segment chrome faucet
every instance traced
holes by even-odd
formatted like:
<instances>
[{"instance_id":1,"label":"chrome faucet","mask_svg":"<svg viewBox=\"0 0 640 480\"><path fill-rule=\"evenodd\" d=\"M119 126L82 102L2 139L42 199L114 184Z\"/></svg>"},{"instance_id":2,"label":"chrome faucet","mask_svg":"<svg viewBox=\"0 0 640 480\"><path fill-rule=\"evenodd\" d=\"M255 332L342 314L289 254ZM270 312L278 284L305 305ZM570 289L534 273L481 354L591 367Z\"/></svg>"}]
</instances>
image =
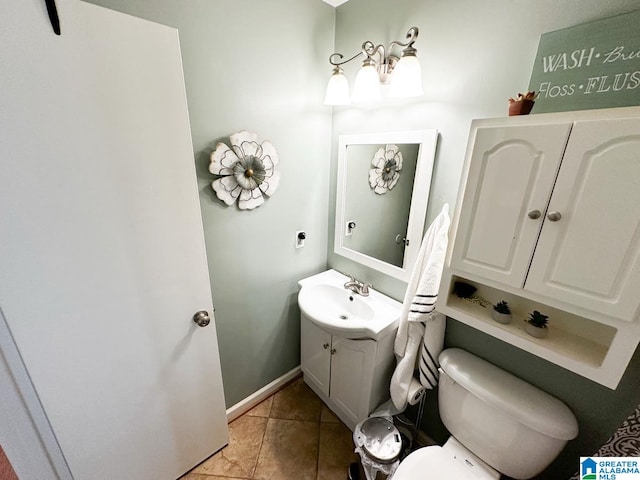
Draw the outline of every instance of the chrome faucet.
<instances>
[{"instance_id":1,"label":"chrome faucet","mask_svg":"<svg viewBox=\"0 0 640 480\"><path fill-rule=\"evenodd\" d=\"M344 274L349 277L349 281L344 284L344 288L350 290L355 293L365 297L369 295L369 290L370 284L361 282L355 279L354 275L348 274Z\"/></svg>"}]
</instances>

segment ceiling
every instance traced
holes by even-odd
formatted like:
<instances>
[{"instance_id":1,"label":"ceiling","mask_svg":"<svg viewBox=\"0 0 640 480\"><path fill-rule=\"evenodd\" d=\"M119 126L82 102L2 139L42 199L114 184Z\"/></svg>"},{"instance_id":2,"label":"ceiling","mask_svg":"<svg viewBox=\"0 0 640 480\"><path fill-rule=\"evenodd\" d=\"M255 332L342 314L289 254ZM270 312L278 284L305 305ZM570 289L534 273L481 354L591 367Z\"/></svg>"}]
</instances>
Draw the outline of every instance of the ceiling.
<instances>
[{"instance_id":1,"label":"ceiling","mask_svg":"<svg viewBox=\"0 0 640 480\"><path fill-rule=\"evenodd\" d=\"M347 2L349 0L322 0L329 4L335 7Z\"/></svg>"}]
</instances>

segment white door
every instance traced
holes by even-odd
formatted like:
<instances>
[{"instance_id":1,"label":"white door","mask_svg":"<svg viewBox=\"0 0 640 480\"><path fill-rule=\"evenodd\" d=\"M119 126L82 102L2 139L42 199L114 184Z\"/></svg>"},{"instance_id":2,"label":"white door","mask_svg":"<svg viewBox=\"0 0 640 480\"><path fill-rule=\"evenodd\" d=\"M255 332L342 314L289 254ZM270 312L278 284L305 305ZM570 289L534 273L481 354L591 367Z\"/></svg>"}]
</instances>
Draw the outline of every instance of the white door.
<instances>
[{"instance_id":1,"label":"white door","mask_svg":"<svg viewBox=\"0 0 640 480\"><path fill-rule=\"evenodd\" d=\"M331 335L315 325L302 313L301 320L301 368L305 376L305 381L313 383L324 395L329 396L331 355L330 357L331 341Z\"/></svg>"},{"instance_id":2,"label":"white door","mask_svg":"<svg viewBox=\"0 0 640 480\"><path fill-rule=\"evenodd\" d=\"M525 288L597 312L630 321L638 318L640 276L640 118L575 122L552 197Z\"/></svg>"},{"instance_id":3,"label":"white door","mask_svg":"<svg viewBox=\"0 0 640 480\"><path fill-rule=\"evenodd\" d=\"M368 416L369 402L372 388L373 374L376 352L376 341L367 339L357 340L333 337L331 368L331 377L330 394L331 398L349 417L354 425Z\"/></svg>"},{"instance_id":4,"label":"white door","mask_svg":"<svg viewBox=\"0 0 640 480\"><path fill-rule=\"evenodd\" d=\"M3 0L0 10L0 306L74 479L174 479L228 442L215 322L202 329L191 320L197 310L213 313L177 33L178 31L75 0L57 0L63 35L54 35L42 0Z\"/></svg>"},{"instance_id":5,"label":"white door","mask_svg":"<svg viewBox=\"0 0 640 480\"><path fill-rule=\"evenodd\" d=\"M571 127L571 123L545 125L481 127L477 129L471 155L468 179L459 220L459 228L452 257L452 267L517 287L522 287L544 217L545 212Z\"/></svg>"}]
</instances>

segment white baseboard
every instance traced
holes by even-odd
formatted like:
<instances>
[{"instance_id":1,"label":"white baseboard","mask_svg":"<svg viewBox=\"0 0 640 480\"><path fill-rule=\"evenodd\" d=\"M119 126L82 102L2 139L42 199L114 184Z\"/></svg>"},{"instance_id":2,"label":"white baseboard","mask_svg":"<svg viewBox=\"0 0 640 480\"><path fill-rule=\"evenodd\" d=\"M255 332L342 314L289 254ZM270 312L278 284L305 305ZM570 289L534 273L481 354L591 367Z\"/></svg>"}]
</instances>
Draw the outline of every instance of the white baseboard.
<instances>
[{"instance_id":1,"label":"white baseboard","mask_svg":"<svg viewBox=\"0 0 640 480\"><path fill-rule=\"evenodd\" d=\"M232 421L245 413L282 388L296 378L301 375L301 367L298 366L281 376L246 398L237 403L226 410L228 423Z\"/></svg>"}]
</instances>

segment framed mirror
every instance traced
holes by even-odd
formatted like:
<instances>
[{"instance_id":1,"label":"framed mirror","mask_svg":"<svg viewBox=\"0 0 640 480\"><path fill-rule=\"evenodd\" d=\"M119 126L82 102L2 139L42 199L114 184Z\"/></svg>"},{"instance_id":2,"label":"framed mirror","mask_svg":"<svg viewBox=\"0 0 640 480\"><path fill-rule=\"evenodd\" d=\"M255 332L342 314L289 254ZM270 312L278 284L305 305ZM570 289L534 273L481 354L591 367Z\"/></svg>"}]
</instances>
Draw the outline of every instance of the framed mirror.
<instances>
[{"instance_id":1,"label":"framed mirror","mask_svg":"<svg viewBox=\"0 0 640 480\"><path fill-rule=\"evenodd\" d=\"M427 208L437 140L437 129L428 130L369 134L341 135L339 139L335 228L335 253L399 279L407 281L420 248Z\"/></svg>"}]
</instances>

